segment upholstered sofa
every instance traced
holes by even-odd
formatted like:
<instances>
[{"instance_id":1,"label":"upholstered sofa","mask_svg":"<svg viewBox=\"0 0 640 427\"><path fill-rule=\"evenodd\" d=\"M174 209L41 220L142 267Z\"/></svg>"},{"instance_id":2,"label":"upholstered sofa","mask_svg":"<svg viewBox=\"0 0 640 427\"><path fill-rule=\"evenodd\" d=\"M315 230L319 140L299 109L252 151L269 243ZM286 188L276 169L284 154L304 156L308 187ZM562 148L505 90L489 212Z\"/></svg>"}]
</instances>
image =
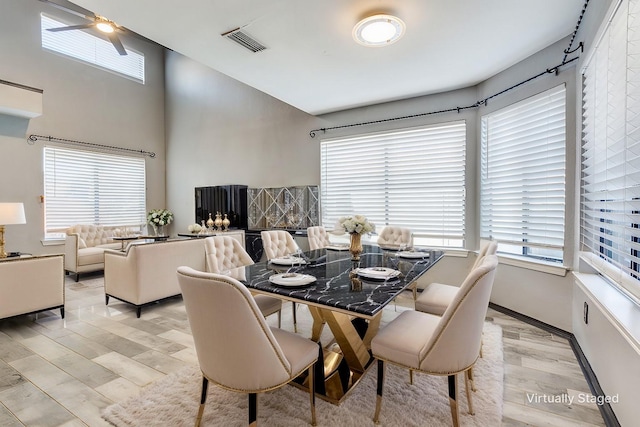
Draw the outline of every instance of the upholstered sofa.
<instances>
[{"instance_id":1,"label":"upholstered sofa","mask_svg":"<svg viewBox=\"0 0 640 427\"><path fill-rule=\"evenodd\" d=\"M4 318L47 310L60 308L61 317L64 317L64 258L62 254L41 256L8 258L0 260L0 318Z\"/></svg>"},{"instance_id":2,"label":"upholstered sofa","mask_svg":"<svg viewBox=\"0 0 640 427\"><path fill-rule=\"evenodd\" d=\"M205 239L185 239L148 243L137 241L130 244L125 252L118 250L112 250L108 249L104 251L104 277L106 300L107 305L110 297L135 305L137 309L137 317L140 317L142 306L150 303L181 294L176 273L178 266L188 266L200 271L206 271Z\"/></svg>"},{"instance_id":3,"label":"upholstered sofa","mask_svg":"<svg viewBox=\"0 0 640 427\"><path fill-rule=\"evenodd\" d=\"M76 273L76 283L81 273L104 270L104 253L105 249L117 249L121 248L121 243L112 241L112 238L117 229L113 227L107 227L92 225L76 225L66 230L65 245L65 271L72 273Z\"/></svg>"}]
</instances>

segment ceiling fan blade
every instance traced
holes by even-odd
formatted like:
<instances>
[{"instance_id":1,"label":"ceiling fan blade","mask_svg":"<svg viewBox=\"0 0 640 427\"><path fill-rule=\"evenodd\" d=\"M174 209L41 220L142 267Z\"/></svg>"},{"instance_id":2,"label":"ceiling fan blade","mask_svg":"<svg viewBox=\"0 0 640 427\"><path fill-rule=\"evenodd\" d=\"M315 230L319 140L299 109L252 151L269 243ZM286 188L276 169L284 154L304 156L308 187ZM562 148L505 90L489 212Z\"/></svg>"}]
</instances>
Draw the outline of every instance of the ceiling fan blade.
<instances>
[{"instance_id":1,"label":"ceiling fan blade","mask_svg":"<svg viewBox=\"0 0 640 427\"><path fill-rule=\"evenodd\" d=\"M60 10L62 10L80 17L91 20L95 19L95 14L72 3L66 2L71 5L68 7L50 0L40 0L41 2L46 3ZM76 8L77 10L73 9Z\"/></svg>"},{"instance_id":2,"label":"ceiling fan blade","mask_svg":"<svg viewBox=\"0 0 640 427\"><path fill-rule=\"evenodd\" d=\"M93 23L88 23L90 24L73 25L73 26L60 27L47 29L47 31L56 32L73 30L84 29L92 27L96 24Z\"/></svg>"},{"instance_id":3,"label":"ceiling fan blade","mask_svg":"<svg viewBox=\"0 0 640 427\"><path fill-rule=\"evenodd\" d=\"M107 34L108 39L109 39L120 55L127 55L127 53L124 47L115 33L109 33L111 34Z\"/></svg>"}]
</instances>

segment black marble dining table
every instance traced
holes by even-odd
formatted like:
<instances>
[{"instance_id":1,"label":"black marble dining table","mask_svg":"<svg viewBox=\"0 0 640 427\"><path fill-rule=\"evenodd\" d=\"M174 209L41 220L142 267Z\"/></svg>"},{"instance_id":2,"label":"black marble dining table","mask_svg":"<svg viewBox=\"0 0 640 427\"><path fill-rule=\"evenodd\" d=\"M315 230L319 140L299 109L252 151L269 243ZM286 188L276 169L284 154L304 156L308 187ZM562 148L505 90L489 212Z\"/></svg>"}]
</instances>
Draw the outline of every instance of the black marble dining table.
<instances>
[{"instance_id":1,"label":"black marble dining table","mask_svg":"<svg viewBox=\"0 0 640 427\"><path fill-rule=\"evenodd\" d=\"M441 258L443 254L442 250L419 249L424 258L402 258L397 250L387 250L375 245L363 245L363 251L358 262L352 262L350 252L346 250L319 249L305 252L300 255L307 263L300 265L282 265L269 262L259 262L246 269L246 286L259 292L272 294L301 303L317 305L346 312L355 316L365 318L372 318L404 290L414 282ZM269 277L276 273L291 272L313 275L317 280L305 286L295 287L285 287L270 282ZM397 277L381 280L362 277L357 275L357 270L371 267L384 267L400 271Z\"/></svg>"},{"instance_id":2,"label":"black marble dining table","mask_svg":"<svg viewBox=\"0 0 640 427\"><path fill-rule=\"evenodd\" d=\"M346 250L319 249L301 253L299 257L305 261L301 264L282 265L271 262L259 262L245 268L246 284L252 292L274 296L300 304L306 304L314 320L310 339L319 342L323 326L328 324L338 348L325 348L320 357L323 362L325 381L316 381L316 395L330 402L340 404L357 384L373 361L370 349L371 341L379 329L383 309L407 288L415 285L415 281L437 262L444 255L441 250L420 249L420 258L404 258L400 252L381 248L375 245L363 245L363 251L358 262L352 261L350 252ZM316 280L304 286L288 287L272 283L269 278L278 273L298 273L314 276ZM363 277L361 269L381 267L398 271L391 277L380 280Z\"/></svg>"}]
</instances>

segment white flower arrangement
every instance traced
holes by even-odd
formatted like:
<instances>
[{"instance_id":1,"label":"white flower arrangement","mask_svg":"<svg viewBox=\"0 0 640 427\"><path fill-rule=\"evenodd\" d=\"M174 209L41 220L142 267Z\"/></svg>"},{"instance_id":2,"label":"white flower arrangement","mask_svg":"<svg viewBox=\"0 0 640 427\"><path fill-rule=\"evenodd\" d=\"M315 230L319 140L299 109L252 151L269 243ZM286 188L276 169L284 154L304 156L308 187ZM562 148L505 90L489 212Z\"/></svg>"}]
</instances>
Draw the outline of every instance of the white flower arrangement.
<instances>
[{"instance_id":1,"label":"white flower arrangement","mask_svg":"<svg viewBox=\"0 0 640 427\"><path fill-rule=\"evenodd\" d=\"M199 233L202 229L201 225L200 225L196 223L189 225L187 228L189 232L194 233Z\"/></svg>"},{"instance_id":2,"label":"white flower arrangement","mask_svg":"<svg viewBox=\"0 0 640 427\"><path fill-rule=\"evenodd\" d=\"M161 226L168 225L172 222L173 218L173 213L166 209L154 209L149 212L147 216L147 223L153 226Z\"/></svg>"},{"instance_id":3,"label":"white flower arrangement","mask_svg":"<svg viewBox=\"0 0 640 427\"><path fill-rule=\"evenodd\" d=\"M361 215L355 215L353 216L343 217L339 218L338 222L347 233L352 234L364 234L371 233L375 231L375 224L369 221L365 216Z\"/></svg>"}]
</instances>

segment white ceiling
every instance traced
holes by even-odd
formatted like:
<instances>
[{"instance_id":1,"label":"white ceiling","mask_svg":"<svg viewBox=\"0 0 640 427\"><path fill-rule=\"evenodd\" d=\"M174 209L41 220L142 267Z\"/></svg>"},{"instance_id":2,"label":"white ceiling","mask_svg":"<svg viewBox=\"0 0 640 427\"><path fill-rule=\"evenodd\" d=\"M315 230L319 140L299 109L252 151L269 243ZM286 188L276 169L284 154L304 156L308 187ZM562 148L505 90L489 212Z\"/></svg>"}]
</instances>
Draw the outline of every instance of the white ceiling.
<instances>
[{"instance_id":1,"label":"white ceiling","mask_svg":"<svg viewBox=\"0 0 640 427\"><path fill-rule=\"evenodd\" d=\"M156 42L311 114L319 114L450 90L475 85L573 32L584 0L257 0L71 0L76 4L105 17ZM352 28L359 19L377 11L389 12L403 19L407 28L405 36L393 45L381 48L359 46L352 38ZM255 54L220 35L242 26L246 32L266 46L267 50ZM558 63L563 59L559 52Z\"/></svg>"}]
</instances>

